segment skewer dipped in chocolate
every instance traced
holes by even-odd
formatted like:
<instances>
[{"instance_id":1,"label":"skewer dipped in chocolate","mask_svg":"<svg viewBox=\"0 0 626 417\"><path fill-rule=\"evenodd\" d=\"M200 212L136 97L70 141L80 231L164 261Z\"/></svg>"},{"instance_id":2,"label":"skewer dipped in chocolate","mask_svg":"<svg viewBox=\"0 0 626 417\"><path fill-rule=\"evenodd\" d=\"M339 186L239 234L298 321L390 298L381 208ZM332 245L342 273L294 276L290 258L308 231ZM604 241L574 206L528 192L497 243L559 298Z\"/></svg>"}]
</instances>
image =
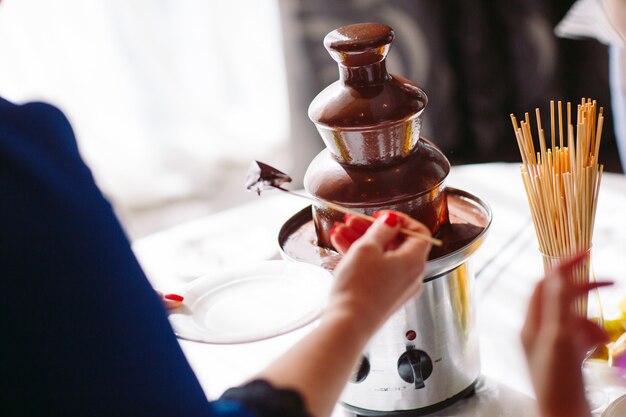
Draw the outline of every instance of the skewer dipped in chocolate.
<instances>
[{"instance_id":1,"label":"skewer dipped in chocolate","mask_svg":"<svg viewBox=\"0 0 626 417\"><path fill-rule=\"evenodd\" d=\"M291 177L279 170L262 162L254 160L251 164L247 174L245 185L248 190L254 191L260 196L261 191L274 188L282 189L283 185L292 181Z\"/></svg>"},{"instance_id":2,"label":"skewer dipped in chocolate","mask_svg":"<svg viewBox=\"0 0 626 417\"><path fill-rule=\"evenodd\" d=\"M372 222L376 219L371 216L352 210L330 201L304 194L299 193L283 188L282 185L291 181L290 177L280 170L258 161L254 161L248 171L246 182L246 186L247 190L256 191L259 196L263 190L270 189L277 189L294 196L309 200L318 205L322 205L328 208L339 212L343 214L353 215ZM428 241L435 246L440 246L443 244L440 240L427 235L415 232L403 227L400 231L405 235Z\"/></svg>"}]
</instances>

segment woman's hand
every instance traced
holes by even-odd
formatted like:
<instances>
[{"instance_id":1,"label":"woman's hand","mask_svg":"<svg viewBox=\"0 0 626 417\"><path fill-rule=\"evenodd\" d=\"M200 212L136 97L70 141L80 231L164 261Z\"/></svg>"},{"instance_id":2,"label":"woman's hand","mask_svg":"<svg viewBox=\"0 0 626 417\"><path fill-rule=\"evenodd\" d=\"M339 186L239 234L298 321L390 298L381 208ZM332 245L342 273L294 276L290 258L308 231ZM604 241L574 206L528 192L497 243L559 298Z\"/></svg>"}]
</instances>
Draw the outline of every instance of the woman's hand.
<instances>
[{"instance_id":1,"label":"woman's hand","mask_svg":"<svg viewBox=\"0 0 626 417\"><path fill-rule=\"evenodd\" d=\"M158 297L161 299L166 310L173 310L182 307L184 299L183 297L177 294L165 294L165 295L161 292L157 290L156 292Z\"/></svg>"},{"instance_id":2,"label":"woman's hand","mask_svg":"<svg viewBox=\"0 0 626 417\"><path fill-rule=\"evenodd\" d=\"M336 249L345 255L335 270L335 281L328 310L329 313L337 312L354 315L359 318L359 323L367 326L368 330L373 332L396 310L411 298L418 294L422 286L422 280L430 245L428 241L405 236L399 233L401 228L406 228L425 235L430 235L428 228L419 222L401 213L390 211L382 211L375 215L376 219L375 223L353 216L346 216L345 223L336 225L331 232L331 240Z\"/></svg>"},{"instance_id":3,"label":"woman's hand","mask_svg":"<svg viewBox=\"0 0 626 417\"><path fill-rule=\"evenodd\" d=\"M430 243L425 241L399 234L401 226L428 235L428 229L420 223L396 212L381 212L374 223L357 218L348 216L345 224L337 225L330 234L333 245L344 255L334 272L334 282L328 307L322 316L320 323L314 330L259 375L277 386L295 389L302 394L308 411L315 417L326 417L330 415L367 342L389 316L410 298L417 295L422 286L422 279Z\"/></svg>"},{"instance_id":4,"label":"woman's hand","mask_svg":"<svg viewBox=\"0 0 626 417\"><path fill-rule=\"evenodd\" d=\"M537 286L531 298L525 323L523 327L521 337L542 417L566 416L571 417L590 417L590 410L585 398L582 371L582 363L588 352L599 344L608 342L608 336L602 328L576 313L574 309L574 301L579 297L586 296L591 289L612 284L608 282L600 282L584 284L575 283L572 278L573 268L586 259L587 253L583 253L554 268Z\"/></svg>"}]
</instances>

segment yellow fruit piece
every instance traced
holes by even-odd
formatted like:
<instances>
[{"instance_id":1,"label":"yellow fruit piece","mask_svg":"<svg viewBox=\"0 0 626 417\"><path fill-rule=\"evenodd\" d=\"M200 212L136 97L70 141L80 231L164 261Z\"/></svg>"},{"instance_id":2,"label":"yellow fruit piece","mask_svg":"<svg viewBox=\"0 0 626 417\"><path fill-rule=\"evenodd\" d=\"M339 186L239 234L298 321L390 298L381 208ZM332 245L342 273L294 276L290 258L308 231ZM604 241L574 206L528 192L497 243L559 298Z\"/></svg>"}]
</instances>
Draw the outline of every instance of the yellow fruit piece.
<instances>
[{"instance_id":1,"label":"yellow fruit piece","mask_svg":"<svg viewBox=\"0 0 626 417\"><path fill-rule=\"evenodd\" d=\"M622 317L618 319L605 320L603 326L609 335L611 342L615 342L621 335L625 333L626 329L626 317Z\"/></svg>"},{"instance_id":2,"label":"yellow fruit piece","mask_svg":"<svg viewBox=\"0 0 626 417\"><path fill-rule=\"evenodd\" d=\"M618 307L624 316L626 316L626 297L625 297L618 303Z\"/></svg>"},{"instance_id":3,"label":"yellow fruit piece","mask_svg":"<svg viewBox=\"0 0 626 417\"><path fill-rule=\"evenodd\" d=\"M621 355L623 355L626 350L626 332L616 340L609 348L608 354L608 358L609 366L613 366L614 359Z\"/></svg>"}]
</instances>

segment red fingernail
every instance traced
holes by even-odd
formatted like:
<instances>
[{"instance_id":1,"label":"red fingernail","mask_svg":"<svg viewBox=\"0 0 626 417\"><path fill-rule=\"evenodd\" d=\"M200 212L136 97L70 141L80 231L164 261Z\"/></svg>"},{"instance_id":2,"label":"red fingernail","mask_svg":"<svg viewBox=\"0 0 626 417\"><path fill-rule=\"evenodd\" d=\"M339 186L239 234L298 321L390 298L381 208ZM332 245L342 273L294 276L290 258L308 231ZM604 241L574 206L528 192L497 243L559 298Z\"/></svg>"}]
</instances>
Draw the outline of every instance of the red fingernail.
<instances>
[{"instance_id":1,"label":"red fingernail","mask_svg":"<svg viewBox=\"0 0 626 417\"><path fill-rule=\"evenodd\" d=\"M395 227L398 223L399 222L399 218L396 214L392 212L388 212L384 218L384 223L389 226L391 227Z\"/></svg>"},{"instance_id":2,"label":"red fingernail","mask_svg":"<svg viewBox=\"0 0 626 417\"><path fill-rule=\"evenodd\" d=\"M163 296L165 297L164 298L169 300L181 302L185 299L181 296L177 294L167 294Z\"/></svg>"},{"instance_id":3,"label":"red fingernail","mask_svg":"<svg viewBox=\"0 0 626 417\"><path fill-rule=\"evenodd\" d=\"M345 214L344 219L343 217L344 223L348 223L348 222L351 217L351 215L349 214Z\"/></svg>"},{"instance_id":4,"label":"red fingernail","mask_svg":"<svg viewBox=\"0 0 626 417\"><path fill-rule=\"evenodd\" d=\"M351 236L345 236L345 239L351 244L353 243L361 237L359 236L349 235Z\"/></svg>"},{"instance_id":5,"label":"red fingernail","mask_svg":"<svg viewBox=\"0 0 626 417\"><path fill-rule=\"evenodd\" d=\"M380 217L383 213L384 212L378 211L377 211L372 214L372 217L376 219L376 218Z\"/></svg>"},{"instance_id":6,"label":"red fingernail","mask_svg":"<svg viewBox=\"0 0 626 417\"><path fill-rule=\"evenodd\" d=\"M365 224L358 222L354 222L354 224L350 226L354 231L360 235L363 235L368 229L371 226L371 222L365 223Z\"/></svg>"}]
</instances>

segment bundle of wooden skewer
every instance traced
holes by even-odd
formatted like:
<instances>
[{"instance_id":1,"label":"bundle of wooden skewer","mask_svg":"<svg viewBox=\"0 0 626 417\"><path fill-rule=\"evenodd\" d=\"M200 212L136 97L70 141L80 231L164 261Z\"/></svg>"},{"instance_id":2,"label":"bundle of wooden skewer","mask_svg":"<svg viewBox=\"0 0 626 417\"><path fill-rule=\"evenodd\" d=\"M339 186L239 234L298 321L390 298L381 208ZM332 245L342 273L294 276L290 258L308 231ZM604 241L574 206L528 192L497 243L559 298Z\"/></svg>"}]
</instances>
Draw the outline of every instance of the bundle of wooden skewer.
<instances>
[{"instance_id":1,"label":"bundle of wooden skewer","mask_svg":"<svg viewBox=\"0 0 626 417\"><path fill-rule=\"evenodd\" d=\"M532 133L529 113L520 124L512 113L512 122L523 163L520 168L539 244L539 248L542 253L546 272L560 261L582 251L591 250L598 196L603 166L597 163L603 124L603 107L598 108L596 101L583 98L581 103L577 106L575 126L572 117L572 106L568 101L565 127L562 102L558 101L558 111L555 115L555 101L550 101L550 144L549 148L541 119L540 111L536 108L536 116L539 150L536 150ZM589 282L589 260L580 265L574 273L574 279L578 282ZM580 314L587 315L587 300L582 298L576 308Z\"/></svg>"}]
</instances>

